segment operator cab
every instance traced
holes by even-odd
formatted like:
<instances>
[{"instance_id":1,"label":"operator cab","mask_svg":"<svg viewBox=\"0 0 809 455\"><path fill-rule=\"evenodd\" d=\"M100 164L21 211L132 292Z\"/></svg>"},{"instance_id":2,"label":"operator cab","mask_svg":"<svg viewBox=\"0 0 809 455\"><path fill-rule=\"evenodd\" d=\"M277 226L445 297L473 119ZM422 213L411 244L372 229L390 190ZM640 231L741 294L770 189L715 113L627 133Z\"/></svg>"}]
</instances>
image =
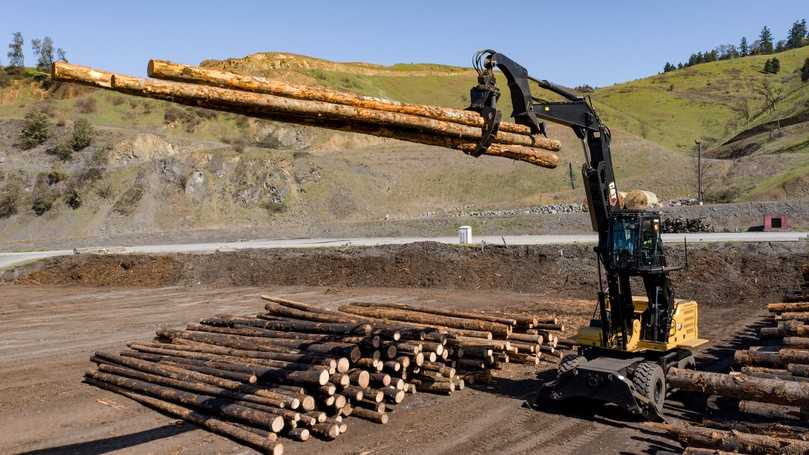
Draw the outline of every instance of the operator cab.
<instances>
[{"instance_id":1,"label":"operator cab","mask_svg":"<svg viewBox=\"0 0 809 455\"><path fill-rule=\"evenodd\" d=\"M660 212L622 210L611 213L609 223L609 232L610 252L609 256L610 264L614 269L634 275L660 270L666 267L666 263L662 244L661 233Z\"/></svg>"}]
</instances>

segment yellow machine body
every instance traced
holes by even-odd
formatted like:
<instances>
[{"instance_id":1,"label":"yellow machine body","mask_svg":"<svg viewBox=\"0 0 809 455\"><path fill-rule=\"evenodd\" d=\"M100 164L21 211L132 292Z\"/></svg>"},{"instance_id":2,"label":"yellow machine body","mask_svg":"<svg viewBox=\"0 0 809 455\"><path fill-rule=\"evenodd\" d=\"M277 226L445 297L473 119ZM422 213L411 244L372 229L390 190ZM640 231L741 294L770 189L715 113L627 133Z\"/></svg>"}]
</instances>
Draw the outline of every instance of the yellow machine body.
<instances>
[{"instance_id":1,"label":"yellow machine body","mask_svg":"<svg viewBox=\"0 0 809 455\"><path fill-rule=\"evenodd\" d=\"M648 298L640 296L633 296L634 316L632 322L632 334L628 340L626 352L638 352L647 350L664 352L677 348L693 349L709 341L699 338L698 323L698 303L692 300L675 300L676 305L668 338L665 343L640 340L641 326L641 316L648 306ZM582 347L589 346L593 347L610 348L617 345L616 340L611 340L605 345L602 339L602 333L600 325L594 324L587 327L582 328L575 337L576 343Z\"/></svg>"}]
</instances>

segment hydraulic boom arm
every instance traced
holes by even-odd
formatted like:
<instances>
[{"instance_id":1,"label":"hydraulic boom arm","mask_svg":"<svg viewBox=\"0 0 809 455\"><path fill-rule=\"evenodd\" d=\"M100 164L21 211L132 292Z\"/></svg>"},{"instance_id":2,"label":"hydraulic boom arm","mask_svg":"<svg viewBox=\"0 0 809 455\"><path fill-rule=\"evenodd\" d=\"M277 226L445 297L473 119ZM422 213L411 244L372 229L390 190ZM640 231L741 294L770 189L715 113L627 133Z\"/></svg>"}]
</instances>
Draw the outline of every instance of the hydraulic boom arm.
<instances>
[{"instance_id":1,"label":"hydraulic boom arm","mask_svg":"<svg viewBox=\"0 0 809 455\"><path fill-rule=\"evenodd\" d=\"M501 116L495 107L500 94L495 81L495 68L499 69L507 79L513 106L512 116L515 122L529 127L533 134L545 134L544 120L568 126L582 142L585 161L581 169L593 228L598 234L599 241L596 250L600 264L606 272L607 292L598 292L603 346L625 349L633 331L634 308L629 277L642 276L649 303L644 313L640 338L659 342L667 336L674 304L673 294L669 282L660 233L659 213L654 212L628 211L621 208L614 173L610 145L611 135L609 129L602 123L589 100L553 83L531 77L526 69L508 57L493 50L487 49L476 53L473 64L478 73L478 85L470 90L471 105L469 109L479 112L484 118L484 134L476 155L483 152L497 132ZM529 82L561 96L565 101L549 102L532 97Z\"/></svg>"}]
</instances>

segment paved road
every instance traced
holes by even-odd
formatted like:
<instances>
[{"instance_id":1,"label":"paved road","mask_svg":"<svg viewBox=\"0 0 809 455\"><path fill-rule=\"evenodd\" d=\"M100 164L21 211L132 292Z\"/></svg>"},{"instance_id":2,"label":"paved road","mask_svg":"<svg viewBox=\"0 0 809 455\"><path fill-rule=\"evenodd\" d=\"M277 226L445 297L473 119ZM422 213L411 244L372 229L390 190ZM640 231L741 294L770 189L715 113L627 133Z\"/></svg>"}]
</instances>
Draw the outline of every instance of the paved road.
<instances>
[{"instance_id":1,"label":"paved road","mask_svg":"<svg viewBox=\"0 0 809 455\"><path fill-rule=\"evenodd\" d=\"M262 240L206 243L154 245L125 247L83 248L78 250L81 254L128 253L199 253L248 249L295 248L316 248L320 247L393 245L429 241L451 244L458 243L458 237L379 237L373 238ZM790 242L804 240L809 240L809 232L748 232L738 233L663 234L664 241L671 243L681 243L685 237L690 243L730 242ZM541 235L477 236L473 238L474 243L522 245L596 243L596 236L589 234L577 234L575 235ZM53 250L49 251L17 252L0 253L0 269L39 259L75 254L74 250Z\"/></svg>"}]
</instances>

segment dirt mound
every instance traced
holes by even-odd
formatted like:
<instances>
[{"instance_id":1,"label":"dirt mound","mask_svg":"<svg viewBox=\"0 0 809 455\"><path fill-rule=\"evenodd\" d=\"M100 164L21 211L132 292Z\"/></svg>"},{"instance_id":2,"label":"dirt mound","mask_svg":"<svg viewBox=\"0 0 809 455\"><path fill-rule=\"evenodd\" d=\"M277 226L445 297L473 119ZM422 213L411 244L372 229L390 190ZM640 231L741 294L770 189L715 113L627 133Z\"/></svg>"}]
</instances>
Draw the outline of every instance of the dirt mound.
<instances>
[{"instance_id":1,"label":"dirt mound","mask_svg":"<svg viewBox=\"0 0 809 455\"><path fill-rule=\"evenodd\" d=\"M176 283L181 279L183 266L182 262L170 256L135 256L123 255L101 256L92 255L71 257L42 264L41 268L32 272L17 280L21 284L81 285L90 286L116 286L153 287Z\"/></svg>"},{"instance_id":2,"label":"dirt mound","mask_svg":"<svg viewBox=\"0 0 809 455\"><path fill-rule=\"evenodd\" d=\"M506 290L572 298L593 298L598 287L598 278L595 258L591 245L555 246L505 246L464 247L431 243L414 243L379 247L286 250L252 250L201 255L140 256L77 256L53 259L34 265L31 271L17 270L18 282L45 284L76 284L98 286L135 286L202 285L215 287L289 285L347 287L383 287ZM809 261L809 249L802 243L764 243L760 244L716 244L689 246L689 269L672 274L677 296L720 305L778 300L800 277L800 265ZM683 249L678 245L670 245L671 263L683 263ZM640 282L635 282L635 290L642 290Z\"/></svg>"}]
</instances>

